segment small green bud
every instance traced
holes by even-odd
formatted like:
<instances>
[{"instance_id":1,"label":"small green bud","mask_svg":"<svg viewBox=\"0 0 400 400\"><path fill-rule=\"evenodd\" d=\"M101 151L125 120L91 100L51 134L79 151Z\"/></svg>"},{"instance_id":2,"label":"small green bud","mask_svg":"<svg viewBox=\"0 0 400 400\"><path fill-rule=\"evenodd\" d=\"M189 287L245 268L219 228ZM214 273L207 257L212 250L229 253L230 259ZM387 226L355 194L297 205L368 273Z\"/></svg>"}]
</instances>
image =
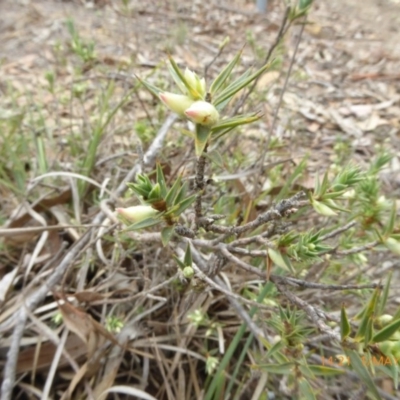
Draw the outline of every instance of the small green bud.
<instances>
[{"instance_id":1,"label":"small green bud","mask_svg":"<svg viewBox=\"0 0 400 400\"><path fill-rule=\"evenodd\" d=\"M191 279L194 275L194 271L192 267L188 266L183 269L183 274L186 279Z\"/></svg>"},{"instance_id":2,"label":"small green bud","mask_svg":"<svg viewBox=\"0 0 400 400\"><path fill-rule=\"evenodd\" d=\"M400 242L393 238L389 237L390 238L386 239L384 243L387 248L394 253L398 255L400 255Z\"/></svg>"},{"instance_id":3,"label":"small green bud","mask_svg":"<svg viewBox=\"0 0 400 400\"><path fill-rule=\"evenodd\" d=\"M380 351L384 354L388 356L388 355L392 354L393 348L395 344L395 342L391 341L384 341L380 343L378 343L378 347Z\"/></svg>"},{"instance_id":4,"label":"small green bud","mask_svg":"<svg viewBox=\"0 0 400 400\"><path fill-rule=\"evenodd\" d=\"M386 314L384 314L382 315L376 319L378 326L383 327L387 325L393 320L393 316Z\"/></svg>"}]
</instances>

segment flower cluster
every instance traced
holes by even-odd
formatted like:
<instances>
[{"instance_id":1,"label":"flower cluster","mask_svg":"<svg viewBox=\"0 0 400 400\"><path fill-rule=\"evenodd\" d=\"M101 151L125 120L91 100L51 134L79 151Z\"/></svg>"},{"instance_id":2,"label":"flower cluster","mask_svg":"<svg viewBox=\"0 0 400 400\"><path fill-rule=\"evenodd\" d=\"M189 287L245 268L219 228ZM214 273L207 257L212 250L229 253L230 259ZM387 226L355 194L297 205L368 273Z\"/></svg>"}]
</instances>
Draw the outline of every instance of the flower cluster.
<instances>
[{"instance_id":1,"label":"flower cluster","mask_svg":"<svg viewBox=\"0 0 400 400\"><path fill-rule=\"evenodd\" d=\"M219 114L216 108L211 103L204 100L206 96L206 87L204 78L200 78L193 72L186 68L186 69L183 75L186 83L189 89L183 84L178 85L183 94L176 94L168 92L163 92L159 94L159 97L164 104L171 110L181 116L186 117L195 123L206 126L213 126L219 119Z\"/></svg>"}]
</instances>

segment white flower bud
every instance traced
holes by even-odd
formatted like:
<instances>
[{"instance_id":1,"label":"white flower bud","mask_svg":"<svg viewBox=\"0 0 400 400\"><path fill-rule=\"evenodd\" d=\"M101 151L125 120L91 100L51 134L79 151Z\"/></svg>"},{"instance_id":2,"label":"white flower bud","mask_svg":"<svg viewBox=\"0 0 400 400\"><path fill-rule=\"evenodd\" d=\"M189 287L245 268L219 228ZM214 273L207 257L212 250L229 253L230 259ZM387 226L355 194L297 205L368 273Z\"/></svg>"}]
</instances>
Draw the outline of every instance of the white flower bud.
<instances>
[{"instance_id":1,"label":"white flower bud","mask_svg":"<svg viewBox=\"0 0 400 400\"><path fill-rule=\"evenodd\" d=\"M181 116L185 116L185 112L195 101L189 97L185 95L176 94L167 92L158 94L161 100L171 111L173 111Z\"/></svg>"},{"instance_id":2,"label":"white flower bud","mask_svg":"<svg viewBox=\"0 0 400 400\"><path fill-rule=\"evenodd\" d=\"M136 223L145 219L156 216L159 212L150 206L144 205L140 205L138 206L134 206L126 208L117 208L116 210L117 214L119 214L124 218L131 223Z\"/></svg>"},{"instance_id":3,"label":"white flower bud","mask_svg":"<svg viewBox=\"0 0 400 400\"><path fill-rule=\"evenodd\" d=\"M191 120L196 123L207 126L211 126L218 122L219 118L219 114L215 107L210 103L203 101L196 101L185 111L185 115Z\"/></svg>"}]
</instances>

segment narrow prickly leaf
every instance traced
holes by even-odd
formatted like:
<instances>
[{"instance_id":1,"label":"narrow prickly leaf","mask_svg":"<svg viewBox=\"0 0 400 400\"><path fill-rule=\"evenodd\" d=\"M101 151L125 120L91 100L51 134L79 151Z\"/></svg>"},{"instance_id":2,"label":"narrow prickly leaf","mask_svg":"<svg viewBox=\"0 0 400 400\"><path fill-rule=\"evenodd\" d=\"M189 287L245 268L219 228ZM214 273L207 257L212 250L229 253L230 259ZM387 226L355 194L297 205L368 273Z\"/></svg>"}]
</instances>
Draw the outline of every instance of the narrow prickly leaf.
<instances>
[{"instance_id":1,"label":"narrow prickly leaf","mask_svg":"<svg viewBox=\"0 0 400 400\"><path fill-rule=\"evenodd\" d=\"M343 341L346 337L348 337L351 331L351 328L347 315L344 305L342 305L341 312L340 328L341 332L341 337Z\"/></svg>"},{"instance_id":2,"label":"narrow prickly leaf","mask_svg":"<svg viewBox=\"0 0 400 400\"><path fill-rule=\"evenodd\" d=\"M246 78L239 80L235 81L224 90L213 100L213 104L216 106L220 104L226 100L230 99L238 92L254 80L258 78L262 74L270 67L270 64L266 64L254 73Z\"/></svg>"},{"instance_id":3,"label":"narrow prickly leaf","mask_svg":"<svg viewBox=\"0 0 400 400\"><path fill-rule=\"evenodd\" d=\"M183 84L185 88L186 88L188 93L193 99L197 100L201 99L201 94L187 82L187 81L184 75L172 57L169 58L169 59L171 67L170 72L176 83L177 83L181 90L182 90L182 85ZM178 84L180 80L182 84ZM175 74L172 73L173 70Z\"/></svg>"},{"instance_id":4,"label":"narrow prickly leaf","mask_svg":"<svg viewBox=\"0 0 400 400\"><path fill-rule=\"evenodd\" d=\"M382 399L372 378L370 374L359 355L356 351L352 350L345 350L346 354L350 360L350 364L354 370L355 370L359 377L365 384L370 391L374 396L375 399L380 400Z\"/></svg>"},{"instance_id":5,"label":"narrow prickly leaf","mask_svg":"<svg viewBox=\"0 0 400 400\"><path fill-rule=\"evenodd\" d=\"M184 262L185 266L191 266L193 261L192 258L191 249L190 244L187 244L187 248L185 253Z\"/></svg>"},{"instance_id":6,"label":"narrow prickly leaf","mask_svg":"<svg viewBox=\"0 0 400 400\"><path fill-rule=\"evenodd\" d=\"M391 213L386 227L383 233L384 236L388 236L389 235L393 232L397 218L397 214L396 203L397 202L393 201Z\"/></svg>"},{"instance_id":7,"label":"narrow prickly leaf","mask_svg":"<svg viewBox=\"0 0 400 400\"><path fill-rule=\"evenodd\" d=\"M261 116L260 114L253 113L251 114L238 116L230 118L225 119L220 121L212 127L212 134L213 136L224 130L228 128L234 128L241 125L249 124L258 120L262 117Z\"/></svg>"},{"instance_id":8,"label":"narrow prickly leaf","mask_svg":"<svg viewBox=\"0 0 400 400\"><path fill-rule=\"evenodd\" d=\"M162 90L153 85L148 82L144 80L143 80L137 76L136 76L137 78L146 89L156 97L158 97Z\"/></svg>"},{"instance_id":9,"label":"narrow prickly leaf","mask_svg":"<svg viewBox=\"0 0 400 400\"><path fill-rule=\"evenodd\" d=\"M173 257L179 266L182 270L186 267L184 263L175 255L173 255Z\"/></svg>"},{"instance_id":10,"label":"narrow prickly leaf","mask_svg":"<svg viewBox=\"0 0 400 400\"><path fill-rule=\"evenodd\" d=\"M201 156L208 142L211 135L211 130L209 127L198 124L196 124L195 142L195 146L196 154L199 158Z\"/></svg>"},{"instance_id":11,"label":"narrow prickly leaf","mask_svg":"<svg viewBox=\"0 0 400 400\"><path fill-rule=\"evenodd\" d=\"M144 220L129 226L126 231L130 231L142 229L157 225L157 224L161 223L160 218L149 218Z\"/></svg>"},{"instance_id":12,"label":"narrow prickly leaf","mask_svg":"<svg viewBox=\"0 0 400 400\"><path fill-rule=\"evenodd\" d=\"M166 246L169 242L171 238L174 231L174 227L172 226L166 226L168 227L164 227L161 232L161 238L163 246Z\"/></svg>"},{"instance_id":13,"label":"narrow prickly leaf","mask_svg":"<svg viewBox=\"0 0 400 400\"><path fill-rule=\"evenodd\" d=\"M391 280L393 273L394 272L390 271L385 285L383 291L380 302L378 312L379 315L382 315L384 312L389 294Z\"/></svg>"},{"instance_id":14,"label":"narrow prickly leaf","mask_svg":"<svg viewBox=\"0 0 400 400\"><path fill-rule=\"evenodd\" d=\"M167 204L167 206L172 206L174 203L174 201L181 187L181 176L179 176L175 181L173 185L170 189L165 197L165 200Z\"/></svg>"},{"instance_id":15,"label":"narrow prickly leaf","mask_svg":"<svg viewBox=\"0 0 400 400\"><path fill-rule=\"evenodd\" d=\"M338 214L330 208L330 207L323 203L314 199L312 201L312 205L316 212L319 214L326 216L335 216Z\"/></svg>"},{"instance_id":16,"label":"narrow prickly leaf","mask_svg":"<svg viewBox=\"0 0 400 400\"><path fill-rule=\"evenodd\" d=\"M270 248L268 248L268 254L271 260L278 266L284 269L289 272L291 272L290 268L289 267L282 256L282 254L278 251L274 249Z\"/></svg>"},{"instance_id":17,"label":"narrow prickly leaf","mask_svg":"<svg viewBox=\"0 0 400 400\"><path fill-rule=\"evenodd\" d=\"M183 201L186 196L188 186L187 182L184 182L174 200L174 205L176 205Z\"/></svg>"},{"instance_id":18,"label":"narrow prickly leaf","mask_svg":"<svg viewBox=\"0 0 400 400\"><path fill-rule=\"evenodd\" d=\"M281 364L262 364L257 366L257 368L261 369L262 371L269 372L275 374L280 374L285 375L293 373L293 369L295 365L292 361L287 363Z\"/></svg>"},{"instance_id":19,"label":"narrow prickly leaf","mask_svg":"<svg viewBox=\"0 0 400 400\"><path fill-rule=\"evenodd\" d=\"M242 53L242 49L225 68L224 68L213 82L210 88L210 92L212 96L223 86L225 82L229 77L234 67L236 66L240 59Z\"/></svg>"},{"instance_id":20,"label":"narrow prickly leaf","mask_svg":"<svg viewBox=\"0 0 400 400\"><path fill-rule=\"evenodd\" d=\"M161 166L158 162L157 164L156 171L156 175L157 183L159 184L160 188L161 197L164 198L166 197L167 191L165 179L163 171Z\"/></svg>"},{"instance_id":21,"label":"narrow prickly leaf","mask_svg":"<svg viewBox=\"0 0 400 400\"><path fill-rule=\"evenodd\" d=\"M158 183L154 185L152 190L151 191L148 195L148 200L151 201L157 200L161 198L161 191L160 184Z\"/></svg>"},{"instance_id":22,"label":"narrow prickly leaf","mask_svg":"<svg viewBox=\"0 0 400 400\"><path fill-rule=\"evenodd\" d=\"M364 336L364 345L367 347L369 345L373 335L373 318L370 318L367 323Z\"/></svg>"},{"instance_id":23,"label":"narrow prickly leaf","mask_svg":"<svg viewBox=\"0 0 400 400\"><path fill-rule=\"evenodd\" d=\"M369 322L370 319L373 318L374 313L377 306L380 292L380 288L376 288L363 314L361 320L356 336L356 339L364 338L366 333L366 332Z\"/></svg>"},{"instance_id":24,"label":"narrow prickly leaf","mask_svg":"<svg viewBox=\"0 0 400 400\"><path fill-rule=\"evenodd\" d=\"M316 397L312 388L309 382L303 377L299 379L299 390L301 395L301 399L308 400L316 400Z\"/></svg>"},{"instance_id":25,"label":"narrow prickly leaf","mask_svg":"<svg viewBox=\"0 0 400 400\"><path fill-rule=\"evenodd\" d=\"M177 215L179 215L189 207L192 205L195 200L196 196L194 195L180 202L179 206L176 212Z\"/></svg>"},{"instance_id":26,"label":"narrow prickly leaf","mask_svg":"<svg viewBox=\"0 0 400 400\"><path fill-rule=\"evenodd\" d=\"M398 319L393 322L382 329L373 336L372 341L375 343L382 342L387 340L396 332L400 329L400 319Z\"/></svg>"}]
</instances>

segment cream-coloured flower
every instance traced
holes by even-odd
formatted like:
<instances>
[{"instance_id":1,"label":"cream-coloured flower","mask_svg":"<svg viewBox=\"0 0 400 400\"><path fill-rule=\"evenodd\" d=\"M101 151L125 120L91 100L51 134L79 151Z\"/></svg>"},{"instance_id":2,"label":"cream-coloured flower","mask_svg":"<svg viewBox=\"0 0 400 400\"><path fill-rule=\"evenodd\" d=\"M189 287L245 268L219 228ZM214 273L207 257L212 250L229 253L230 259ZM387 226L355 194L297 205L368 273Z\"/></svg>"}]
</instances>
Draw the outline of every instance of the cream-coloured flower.
<instances>
[{"instance_id":1,"label":"cream-coloured flower","mask_svg":"<svg viewBox=\"0 0 400 400\"><path fill-rule=\"evenodd\" d=\"M218 122L219 118L219 114L215 107L210 103L203 101L196 101L185 111L185 115L191 120L196 123L207 126L211 126Z\"/></svg>"},{"instance_id":2,"label":"cream-coloured flower","mask_svg":"<svg viewBox=\"0 0 400 400\"><path fill-rule=\"evenodd\" d=\"M157 215L159 212L150 206L144 205L140 205L138 206L134 206L126 208L116 208L116 212L124 218L131 223L135 223Z\"/></svg>"},{"instance_id":3,"label":"cream-coloured flower","mask_svg":"<svg viewBox=\"0 0 400 400\"><path fill-rule=\"evenodd\" d=\"M164 92L159 94L161 101L172 111L180 115L181 116L185 116L185 112L195 101L189 97L185 95L176 94L168 92Z\"/></svg>"},{"instance_id":4,"label":"cream-coloured flower","mask_svg":"<svg viewBox=\"0 0 400 400\"><path fill-rule=\"evenodd\" d=\"M199 95L203 98L205 97L206 93L206 89L205 80L204 78L200 79L197 74L187 68L186 67L184 74L186 81L192 88L196 90Z\"/></svg>"}]
</instances>

